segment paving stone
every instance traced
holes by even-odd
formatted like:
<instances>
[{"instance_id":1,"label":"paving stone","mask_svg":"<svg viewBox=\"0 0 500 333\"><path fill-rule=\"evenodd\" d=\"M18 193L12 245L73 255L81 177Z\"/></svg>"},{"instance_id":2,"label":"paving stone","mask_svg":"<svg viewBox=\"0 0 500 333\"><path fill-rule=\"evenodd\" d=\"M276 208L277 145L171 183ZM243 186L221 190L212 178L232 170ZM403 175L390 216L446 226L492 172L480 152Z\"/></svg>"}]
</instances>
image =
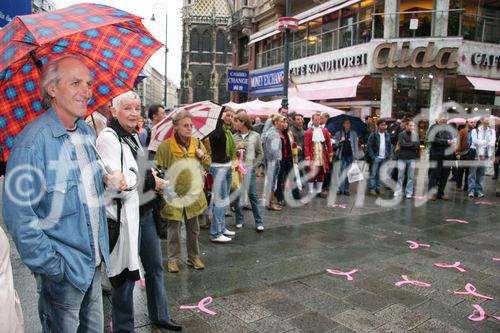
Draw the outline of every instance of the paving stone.
<instances>
[{"instance_id":1,"label":"paving stone","mask_svg":"<svg viewBox=\"0 0 500 333\"><path fill-rule=\"evenodd\" d=\"M301 279L301 282L313 288L334 296L337 298L342 298L354 294L358 291L356 287L353 283L353 281L348 281L341 277L337 277L329 275L326 272L322 274L304 279Z\"/></svg>"},{"instance_id":2,"label":"paving stone","mask_svg":"<svg viewBox=\"0 0 500 333\"><path fill-rule=\"evenodd\" d=\"M427 302L428 298L421 296L415 294L401 289L393 289L385 291L381 295L382 297L386 297L391 300L395 303L399 303L410 307Z\"/></svg>"},{"instance_id":3,"label":"paving stone","mask_svg":"<svg viewBox=\"0 0 500 333\"><path fill-rule=\"evenodd\" d=\"M384 320L366 311L358 309L350 309L335 316L331 319L357 332L363 333L371 331L381 326L385 323Z\"/></svg>"},{"instance_id":4,"label":"paving stone","mask_svg":"<svg viewBox=\"0 0 500 333\"><path fill-rule=\"evenodd\" d=\"M365 291L362 291L347 297L342 300L347 301L345 302L352 304L357 307L371 312L379 310L386 307L391 304L393 304L391 300L373 293Z\"/></svg>"},{"instance_id":5,"label":"paving stone","mask_svg":"<svg viewBox=\"0 0 500 333\"><path fill-rule=\"evenodd\" d=\"M311 310L322 314L330 318L348 309L354 308L353 306L347 303L328 294L317 291L313 291L310 296L304 299L297 299L298 303L299 302Z\"/></svg>"},{"instance_id":6,"label":"paving stone","mask_svg":"<svg viewBox=\"0 0 500 333\"><path fill-rule=\"evenodd\" d=\"M398 324L404 327L405 329L410 330L415 327L429 319L429 316L423 315L404 306L398 304L394 304L374 314L378 317L383 319L388 322L393 322Z\"/></svg>"},{"instance_id":7,"label":"paving stone","mask_svg":"<svg viewBox=\"0 0 500 333\"><path fill-rule=\"evenodd\" d=\"M259 305L252 304L246 308L239 308L231 310L230 309L230 313L243 321L243 322L248 323L254 322L266 317L270 316L272 314L267 310Z\"/></svg>"},{"instance_id":8,"label":"paving stone","mask_svg":"<svg viewBox=\"0 0 500 333\"><path fill-rule=\"evenodd\" d=\"M464 330L451 325L449 323L445 323L436 319L430 319L417 327L410 332L415 333L465 333L468 332Z\"/></svg>"},{"instance_id":9,"label":"paving stone","mask_svg":"<svg viewBox=\"0 0 500 333\"><path fill-rule=\"evenodd\" d=\"M327 333L356 333L356 332L345 326L339 324L339 325L334 328L330 331Z\"/></svg>"},{"instance_id":10,"label":"paving stone","mask_svg":"<svg viewBox=\"0 0 500 333\"><path fill-rule=\"evenodd\" d=\"M397 333L406 332L407 330L403 325L396 323L391 322L384 324L385 325L379 327L372 331L370 332L373 333Z\"/></svg>"},{"instance_id":11,"label":"paving stone","mask_svg":"<svg viewBox=\"0 0 500 333\"><path fill-rule=\"evenodd\" d=\"M380 294L387 290L389 290L394 289L394 285L392 285L379 279L371 277L370 277L360 280L356 280L355 279L354 284L357 288L361 288L368 291L373 293Z\"/></svg>"},{"instance_id":12,"label":"paving stone","mask_svg":"<svg viewBox=\"0 0 500 333\"><path fill-rule=\"evenodd\" d=\"M295 328L289 323L281 318L274 316L269 316L254 322L250 325L260 332L265 333L282 333L287 332Z\"/></svg>"},{"instance_id":13,"label":"paving stone","mask_svg":"<svg viewBox=\"0 0 500 333\"><path fill-rule=\"evenodd\" d=\"M339 325L338 323L316 312L307 312L291 318L287 320L293 326L297 328L304 333L314 333L329 332L335 327Z\"/></svg>"},{"instance_id":14,"label":"paving stone","mask_svg":"<svg viewBox=\"0 0 500 333\"><path fill-rule=\"evenodd\" d=\"M286 318L292 317L300 313L304 312L305 308L304 306L293 301L287 298L278 298L259 304L270 312L277 317Z\"/></svg>"}]
</instances>

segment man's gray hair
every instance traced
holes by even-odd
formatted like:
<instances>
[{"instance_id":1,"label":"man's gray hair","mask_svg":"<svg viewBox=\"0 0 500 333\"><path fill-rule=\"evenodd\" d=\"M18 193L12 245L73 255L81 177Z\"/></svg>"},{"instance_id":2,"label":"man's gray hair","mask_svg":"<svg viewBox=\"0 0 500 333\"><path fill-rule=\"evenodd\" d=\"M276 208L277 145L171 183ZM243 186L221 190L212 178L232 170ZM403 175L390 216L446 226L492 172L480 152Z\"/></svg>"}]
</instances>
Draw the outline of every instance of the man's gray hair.
<instances>
[{"instance_id":1,"label":"man's gray hair","mask_svg":"<svg viewBox=\"0 0 500 333\"><path fill-rule=\"evenodd\" d=\"M41 98L42 106L46 109L51 107L53 97L48 93L48 87L53 84L58 84L61 79L61 75L59 71L59 63L64 60L69 59L75 59L81 61L83 64L83 60L79 57L75 55L71 54L67 54L60 57L54 59L48 62L43 68L40 79Z\"/></svg>"},{"instance_id":2,"label":"man's gray hair","mask_svg":"<svg viewBox=\"0 0 500 333\"><path fill-rule=\"evenodd\" d=\"M122 100L126 98L133 99L139 99L139 98L138 94L134 92L129 90L113 98L112 103L113 106L116 111L117 111L120 109Z\"/></svg>"},{"instance_id":3,"label":"man's gray hair","mask_svg":"<svg viewBox=\"0 0 500 333\"><path fill-rule=\"evenodd\" d=\"M182 110L175 115L172 120L173 124L175 125L180 121L186 118L188 118L192 119L193 117L191 113L186 110Z\"/></svg>"}]
</instances>

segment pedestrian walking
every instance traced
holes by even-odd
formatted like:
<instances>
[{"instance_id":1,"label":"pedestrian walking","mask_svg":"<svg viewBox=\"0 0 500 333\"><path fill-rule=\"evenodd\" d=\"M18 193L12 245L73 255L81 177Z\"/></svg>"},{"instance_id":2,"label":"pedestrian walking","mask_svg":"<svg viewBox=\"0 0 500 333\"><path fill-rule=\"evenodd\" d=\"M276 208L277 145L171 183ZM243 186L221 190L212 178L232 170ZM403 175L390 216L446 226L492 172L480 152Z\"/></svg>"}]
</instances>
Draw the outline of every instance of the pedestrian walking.
<instances>
[{"instance_id":1,"label":"pedestrian walking","mask_svg":"<svg viewBox=\"0 0 500 333\"><path fill-rule=\"evenodd\" d=\"M480 118L480 125L471 131L471 146L475 151L475 161L478 165L474 165L469 168L468 187L468 197L474 197L474 195L480 198L484 197L484 180L486 164L489 159L493 156L495 147L496 134L494 129L489 126L489 119L484 116Z\"/></svg>"},{"instance_id":2,"label":"pedestrian walking","mask_svg":"<svg viewBox=\"0 0 500 333\"><path fill-rule=\"evenodd\" d=\"M415 123L411 121L406 121L404 130L400 132L396 148L396 152L398 159L398 177L396 189L394 193L395 197L401 196L404 192L406 198L411 199L413 195L415 164L419 156L420 143L418 135L415 129ZM403 192L403 183L406 175L406 187Z\"/></svg>"},{"instance_id":3,"label":"pedestrian walking","mask_svg":"<svg viewBox=\"0 0 500 333\"><path fill-rule=\"evenodd\" d=\"M342 130L334 134L334 142L336 154L336 160L338 160L340 165L337 175L338 181L338 189L337 194L339 195L344 194L348 196L350 195L349 183L346 176L342 177L342 176L350 167L352 163L358 154L358 136L355 130L351 130L351 123L349 119L345 119L342 125Z\"/></svg>"},{"instance_id":4,"label":"pedestrian walking","mask_svg":"<svg viewBox=\"0 0 500 333\"><path fill-rule=\"evenodd\" d=\"M367 146L367 152L372 162L369 181L368 190L370 195L382 195L380 177L380 171L383 164L388 160L392 153L391 135L387 131L387 124L384 118L377 121L377 131L371 134L368 139Z\"/></svg>"}]
</instances>

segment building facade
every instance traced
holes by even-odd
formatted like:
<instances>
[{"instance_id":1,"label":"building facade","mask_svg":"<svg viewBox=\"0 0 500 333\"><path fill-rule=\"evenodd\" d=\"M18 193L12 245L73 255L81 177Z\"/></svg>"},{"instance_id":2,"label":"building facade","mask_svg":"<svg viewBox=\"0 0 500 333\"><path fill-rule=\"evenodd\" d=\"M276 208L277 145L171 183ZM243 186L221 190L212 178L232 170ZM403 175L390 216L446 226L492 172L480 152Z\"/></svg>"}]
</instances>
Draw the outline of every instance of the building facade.
<instances>
[{"instance_id":1,"label":"building facade","mask_svg":"<svg viewBox=\"0 0 500 333\"><path fill-rule=\"evenodd\" d=\"M479 114L499 114L500 107L500 0L361 0L299 1L292 1L292 16L299 20L298 31L290 33L290 84L287 93L342 109L359 116L374 114L389 117L424 115L432 118L443 109L458 109ZM277 29L277 18L285 16L284 1L236 0L230 27L234 52L233 67L250 70L250 78L253 85L249 98L259 96L259 85L273 80L283 65L283 33ZM234 101L241 101L242 95L232 96ZM272 99L281 97L275 94L263 98Z\"/></svg>"},{"instance_id":2,"label":"building facade","mask_svg":"<svg viewBox=\"0 0 500 333\"><path fill-rule=\"evenodd\" d=\"M148 64L146 64L141 73L140 76L141 79L137 86L136 90L141 100L142 107L146 108L153 104L163 104L164 98L164 88L165 76L158 72L155 68ZM169 99L171 90L167 90L167 95ZM175 104L168 103L169 107L171 107Z\"/></svg>"},{"instance_id":3,"label":"building facade","mask_svg":"<svg viewBox=\"0 0 500 333\"><path fill-rule=\"evenodd\" d=\"M227 91L227 70L231 65L232 57L228 27L231 14L230 2L226 0L184 0L183 13L183 34L181 70L180 104L187 104L204 100L210 100L221 104L229 101L229 95Z\"/></svg>"}]
</instances>

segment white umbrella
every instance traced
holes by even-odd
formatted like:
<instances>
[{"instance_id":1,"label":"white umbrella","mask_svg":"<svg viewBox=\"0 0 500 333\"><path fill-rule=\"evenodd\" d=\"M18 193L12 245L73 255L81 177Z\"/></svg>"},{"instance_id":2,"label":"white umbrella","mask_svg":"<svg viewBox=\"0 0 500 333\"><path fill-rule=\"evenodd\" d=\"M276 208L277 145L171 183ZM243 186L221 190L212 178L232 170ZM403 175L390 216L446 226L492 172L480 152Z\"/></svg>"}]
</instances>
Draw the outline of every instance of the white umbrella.
<instances>
[{"instance_id":1,"label":"white umbrella","mask_svg":"<svg viewBox=\"0 0 500 333\"><path fill-rule=\"evenodd\" d=\"M300 114L309 119L314 114L318 112L327 112L331 117L340 115L346 113L340 110L317 103L313 102L297 97L291 97L288 101L289 112L295 112ZM281 99L277 100L274 100L266 103L269 109L273 109L276 113L278 110L281 106L282 100Z\"/></svg>"}]
</instances>

